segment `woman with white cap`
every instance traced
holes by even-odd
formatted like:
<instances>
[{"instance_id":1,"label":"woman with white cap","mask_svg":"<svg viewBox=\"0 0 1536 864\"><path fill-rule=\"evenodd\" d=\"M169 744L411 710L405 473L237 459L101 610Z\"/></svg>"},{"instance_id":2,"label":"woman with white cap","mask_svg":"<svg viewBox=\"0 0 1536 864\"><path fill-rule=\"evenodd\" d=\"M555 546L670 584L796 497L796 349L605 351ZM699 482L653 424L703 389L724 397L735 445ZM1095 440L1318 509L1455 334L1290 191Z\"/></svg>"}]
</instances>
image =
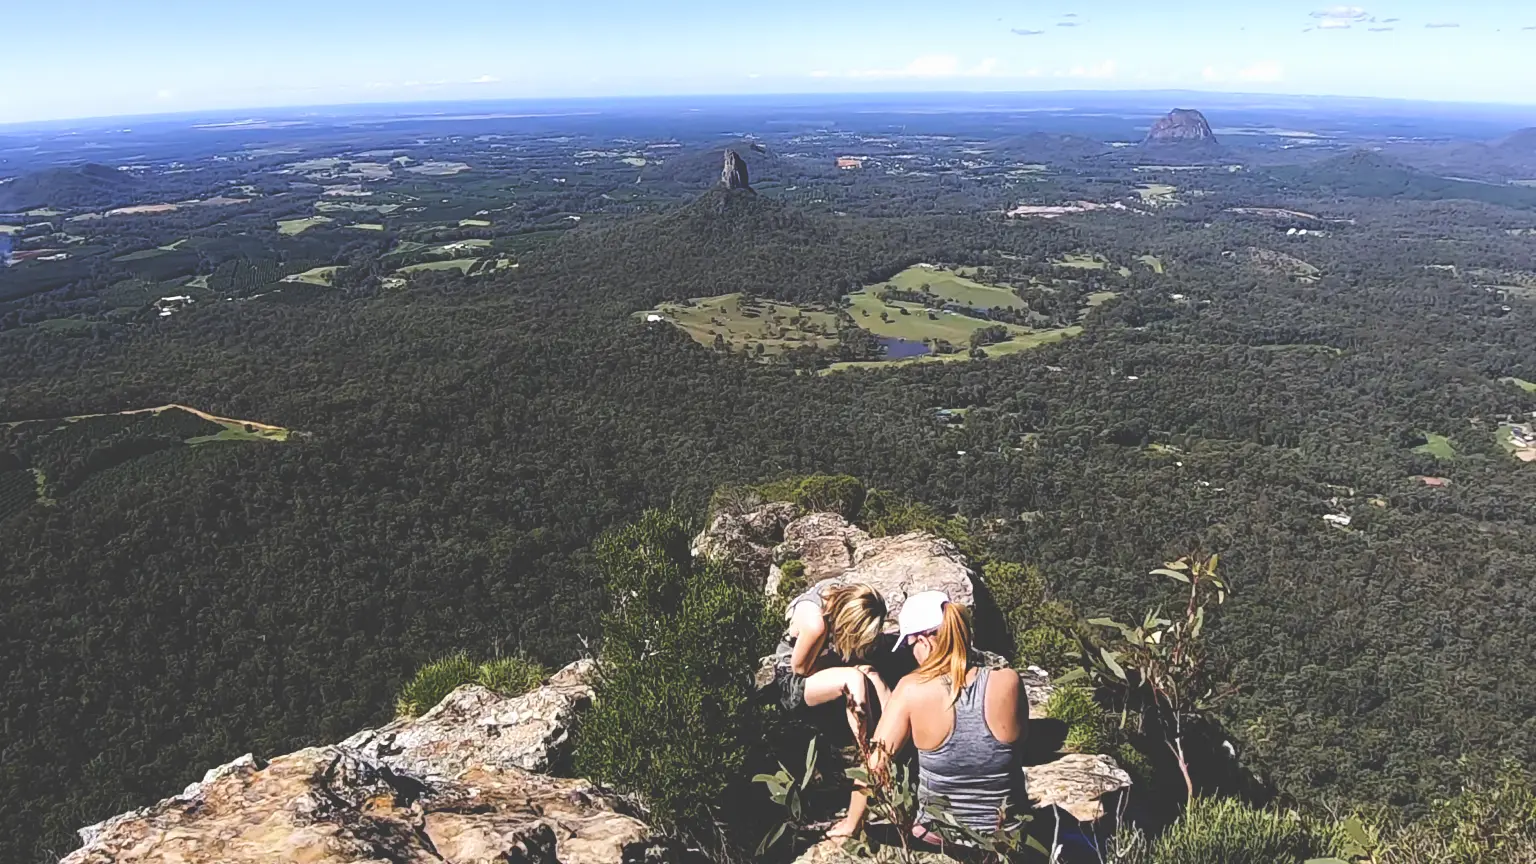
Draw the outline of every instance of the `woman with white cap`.
<instances>
[{"instance_id":1,"label":"woman with white cap","mask_svg":"<svg viewBox=\"0 0 1536 864\"><path fill-rule=\"evenodd\" d=\"M877 772L910 742L917 747L919 768L918 803L923 808L941 798L959 822L979 832L991 833L1018 800L1015 793L1023 788L1019 754L1028 729L1028 700L1019 674L1010 669L990 669L974 660L968 609L937 590L911 595L898 614L900 638L896 646L909 645L919 666L899 682L875 731L871 762ZM919 840L936 844L938 836L919 824L912 833ZM851 809L863 812L862 804Z\"/></svg>"}]
</instances>

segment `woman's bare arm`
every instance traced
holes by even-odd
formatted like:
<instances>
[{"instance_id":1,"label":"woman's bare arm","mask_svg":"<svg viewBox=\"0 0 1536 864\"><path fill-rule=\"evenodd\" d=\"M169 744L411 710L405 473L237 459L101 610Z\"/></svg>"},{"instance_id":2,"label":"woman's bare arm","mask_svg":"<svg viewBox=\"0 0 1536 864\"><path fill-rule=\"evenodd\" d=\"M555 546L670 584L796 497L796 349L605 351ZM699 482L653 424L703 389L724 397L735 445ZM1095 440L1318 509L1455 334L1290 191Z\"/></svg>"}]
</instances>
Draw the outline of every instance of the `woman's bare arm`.
<instances>
[{"instance_id":1,"label":"woman's bare arm","mask_svg":"<svg viewBox=\"0 0 1536 864\"><path fill-rule=\"evenodd\" d=\"M826 624L818 607L812 602L804 602L796 605L791 618L791 629L795 637L795 644L790 660L791 669L797 675L808 676L815 671L816 662L821 653L826 635Z\"/></svg>"},{"instance_id":2,"label":"woman's bare arm","mask_svg":"<svg viewBox=\"0 0 1536 864\"><path fill-rule=\"evenodd\" d=\"M905 748L911 739L911 709L914 685L909 678L904 678L897 686L885 707L871 740L870 766L872 770L883 771L887 760Z\"/></svg>"}]
</instances>

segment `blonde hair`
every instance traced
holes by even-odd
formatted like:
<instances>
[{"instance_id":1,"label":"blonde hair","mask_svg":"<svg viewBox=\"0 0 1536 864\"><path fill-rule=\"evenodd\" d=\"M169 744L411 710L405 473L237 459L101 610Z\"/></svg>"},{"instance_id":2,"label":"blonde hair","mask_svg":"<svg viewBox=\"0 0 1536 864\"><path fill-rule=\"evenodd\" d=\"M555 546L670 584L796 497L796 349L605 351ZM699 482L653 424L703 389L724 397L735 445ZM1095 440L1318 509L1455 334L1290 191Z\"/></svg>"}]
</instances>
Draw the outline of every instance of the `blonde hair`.
<instances>
[{"instance_id":1,"label":"blonde hair","mask_svg":"<svg viewBox=\"0 0 1536 864\"><path fill-rule=\"evenodd\" d=\"M824 616L828 624L828 640L839 655L850 661L863 658L876 643L883 629L887 610L882 594L867 584L834 585L824 591Z\"/></svg>"},{"instance_id":2,"label":"blonde hair","mask_svg":"<svg viewBox=\"0 0 1536 864\"><path fill-rule=\"evenodd\" d=\"M948 675L951 695L951 706L955 703L965 685L971 654L971 629L968 606L948 601L944 604L942 622L935 632L933 650L914 672L919 680L928 681Z\"/></svg>"}]
</instances>

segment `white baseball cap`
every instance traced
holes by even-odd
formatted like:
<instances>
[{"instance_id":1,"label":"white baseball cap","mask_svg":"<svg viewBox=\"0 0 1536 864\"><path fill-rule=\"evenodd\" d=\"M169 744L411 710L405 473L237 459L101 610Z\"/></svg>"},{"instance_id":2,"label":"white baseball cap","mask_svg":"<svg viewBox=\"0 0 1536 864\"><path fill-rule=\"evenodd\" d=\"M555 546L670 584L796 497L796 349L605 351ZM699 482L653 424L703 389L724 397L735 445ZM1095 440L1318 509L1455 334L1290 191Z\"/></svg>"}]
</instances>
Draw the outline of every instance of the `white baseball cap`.
<instances>
[{"instance_id":1,"label":"white baseball cap","mask_svg":"<svg viewBox=\"0 0 1536 864\"><path fill-rule=\"evenodd\" d=\"M909 596L903 604L898 616L898 624L899 632L894 651L899 651L909 636L924 633L938 629L943 622L944 608L951 600L945 592L934 590L928 590Z\"/></svg>"}]
</instances>

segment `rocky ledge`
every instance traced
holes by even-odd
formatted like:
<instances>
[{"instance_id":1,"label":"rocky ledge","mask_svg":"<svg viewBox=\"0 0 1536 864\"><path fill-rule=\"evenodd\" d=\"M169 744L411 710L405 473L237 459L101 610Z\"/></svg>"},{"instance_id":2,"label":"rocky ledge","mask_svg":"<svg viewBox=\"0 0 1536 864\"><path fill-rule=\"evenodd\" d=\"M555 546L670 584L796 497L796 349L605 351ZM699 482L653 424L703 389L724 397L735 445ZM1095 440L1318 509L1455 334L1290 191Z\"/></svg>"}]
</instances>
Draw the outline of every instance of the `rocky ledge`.
<instances>
[{"instance_id":1,"label":"rocky ledge","mask_svg":"<svg viewBox=\"0 0 1536 864\"><path fill-rule=\"evenodd\" d=\"M460 688L420 718L403 718L379 729L362 732L337 745L306 749L262 764L248 755L215 769L178 795L80 831L84 845L60 864L136 864L140 862L184 862L188 864L248 864L301 861L311 864L445 864L664 862L682 860L684 853L651 829L636 810L614 794L586 781L536 774L562 762L578 712L590 702L590 660L568 666L533 693L507 698L473 685Z\"/></svg>"}]
</instances>

